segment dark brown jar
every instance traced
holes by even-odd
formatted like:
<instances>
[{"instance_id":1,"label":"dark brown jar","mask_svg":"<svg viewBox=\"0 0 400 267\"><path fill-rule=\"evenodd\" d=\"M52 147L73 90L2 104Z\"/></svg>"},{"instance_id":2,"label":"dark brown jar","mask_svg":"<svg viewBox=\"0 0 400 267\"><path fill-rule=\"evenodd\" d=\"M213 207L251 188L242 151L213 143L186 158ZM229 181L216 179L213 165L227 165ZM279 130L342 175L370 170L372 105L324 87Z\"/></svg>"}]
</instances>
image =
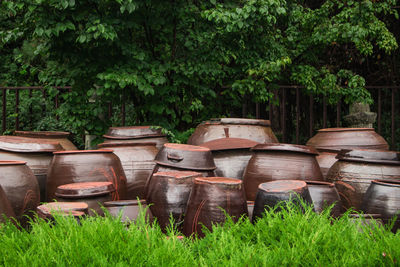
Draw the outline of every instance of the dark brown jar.
<instances>
[{"instance_id":1,"label":"dark brown jar","mask_svg":"<svg viewBox=\"0 0 400 267\"><path fill-rule=\"evenodd\" d=\"M201 173L186 171L177 171L173 172L160 172L154 173L148 188L148 193L146 197L147 202L150 206L150 209L152 213L157 219L162 229L165 230L169 225L171 216L175 221L175 225L181 230L184 218L186 208L189 196L192 189L195 178L201 177Z\"/></svg>"},{"instance_id":2,"label":"dark brown jar","mask_svg":"<svg viewBox=\"0 0 400 267\"><path fill-rule=\"evenodd\" d=\"M110 182L114 185L116 192L114 200L124 199L126 196L126 177L119 158L114 154L112 150L77 150L73 151L67 151L55 152L49 170L47 178L47 200L50 201L55 198L55 192L58 186L71 183L94 182Z\"/></svg>"},{"instance_id":3,"label":"dark brown jar","mask_svg":"<svg viewBox=\"0 0 400 267\"><path fill-rule=\"evenodd\" d=\"M331 214L333 217L337 217L341 215L343 211L343 207L342 206L340 197L336 188L334 184L326 182L320 181L306 181L311 198L314 206L314 210L318 213L322 213L325 208L329 207L334 204L333 208L331 210Z\"/></svg>"},{"instance_id":4,"label":"dark brown jar","mask_svg":"<svg viewBox=\"0 0 400 267\"><path fill-rule=\"evenodd\" d=\"M104 202L111 201L115 196L115 189L114 185L110 182L85 182L81 183L75 183L58 186L56 192L55 191L56 200L62 202L84 202L88 204L89 211L89 215L92 216L99 215L103 217L104 213L101 207L102 207Z\"/></svg>"},{"instance_id":5,"label":"dark brown jar","mask_svg":"<svg viewBox=\"0 0 400 267\"><path fill-rule=\"evenodd\" d=\"M344 150L338 154L337 158L338 160L330 169L327 176L327 181L335 183L335 185L340 195L343 205L345 209L352 207L356 210L360 209L361 204L363 197L369 186L372 180L381 179L389 179L400 180L400 162L398 152L388 151L362 150Z\"/></svg>"},{"instance_id":6,"label":"dark brown jar","mask_svg":"<svg viewBox=\"0 0 400 267\"><path fill-rule=\"evenodd\" d=\"M6 218L10 219L15 218L15 214L9 201L2 187L0 185L0 223L4 223L7 219Z\"/></svg>"},{"instance_id":7,"label":"dark brown jar","mask_svg":"<svg viewBox=\"0 0 400 267\"><path fill-rule=\"evenodd\" d=\"M25 137L40 139L39 142L44 141L44 140L56 142L60 144L64 151L65 150L75 150L78 148L67 138L70 136L70 132L55 131L14 131L15 135Z\"/></svg>"},{"instance_id":8,"label":"dark brown jar","mask_svg":"<svg viewBox=\"0 0 400 267\"><path fill-rule=\"evenodd\" d=\"M250 149L259 143L248 139L232 138L228 138L223 138L210 141L201 145L201 146L209 148L212 152L214 160L216 167L217 167L215 171L217 176L234 178L242 180L244 171L247 166L250 159L253 153Z\"/></svg>"},{"instance_id":9,"label":"dark brown jar","mask_svg":"<svg viewBox=\"0 0 400 267\"><path fill-rule=\"evenodd\" d=\"M156 143L157 150L163 146L163 144L168 142L166 135L162 133L161 129L153 126L126 126L124 127L110 127L107 133L103 136L106 140L103 142L106 143L120 142L122 141L126 143Z\"/></svg>"},{"instance_id":10,"label":"dark brown jar","mask_svg":"<svg viewBox=\"0 0 400 267\"><path fill-rule=\"evenodd\" d=\"M278 180L275 181L263 183L259 185L255 201L252 220L254 222L257 218L261 218L266 208L274 208L278 204L282 202L292 202L297 205L301 205L301 201L304 201L305 203L312 204L311 197L307 185L305 181L293 180ZM278 212L281 208L277 207Z\"/></svg>"},{"instance_id":11,"label":"dark brown jar","mask_svg":"<svg viewBox=\"0 0 400 267\"><path fill-rule=\"evenodd\" d=\"M88 214L88 207L87 203L81 202L50 202L44 204L37 207L37 211L38 217L43 219L52 220L54 219L54 214L56 213L60 215L71 215L75 217L81 217Z\"/></svg>"},{"instance_id":12,"label":"dark brown jar","mask_svg":"<svg viewBox=\"0 0 400 267\"><path fill-rule=\"evenodd\" d=\"M271 124L269 120L250 119L240 118L217 118L206 121L197 126L195 131L189 139L187 144L195 145L199 145L213 140L227 137L249 139L259 143L279 143L271 128ZM226 128L229 132L229 135L226 134Z\"/></svg>"},{"instance_id":13,"label":"dark brown jar","mask_svg":"<svg viewBox=\"0 0 400 267\"><path fill-rule=\"evenodd\" d=\"M48 168L53 157L53 152L64 150L58 142L39 139L16 136L0 136L0 160L26 161L28 166L32 171L36 178L39 185L41 198L40 201L46 201L46 184Z\"/></svg>"},{"instance_id":14,"label":"dark brown jar","mask_svg":"<svg viewBox=\"0 0 400 267\"><path fill-rule=\"evenodd\" d=\"M146 216L146 221L151 222L153 221L153 216L150 210L147 206L145 198L140 200L128 200L112 201L104 202L104 206L112 216L117 217L121 215L121 222L127 222L136 221L139 217L141 211L146 211L145 218Z\"/></svg>"},{"instance_id":15,"label":"dark brown jar","mask_svg":"<svg viewBox=\"0 0 400 267\"><path fill-rule=\"evenodd\" d=\"M204 236L202 229L202 227L206 227L210 230L212 230L212 225L217 224L224 223L226 219L225 213L231 217L233 221L237 221L242 216L248 216L247 205L243 185L241 180L237 179L221 177L202 177L195 179L193 188L189 198L185 217L183 233L187 236L194 234L200 237Z\"/></svg>"},{"instance_id":16,"label":"dark brown jar","mask_svg":"<svg viewBox=\"0 0 400 267\"><path fill-rule=\"evenodd\" d=\"M283 144L259 144L252 148L254 154L251 158L245 171L243 178L246 194L248 200L255 200L256 195L258 190L258 186L262 183L278 180L323 180L322 174L316 159L317 152L313 148L299 145Z\"/></svg>"},{"instance_id":17,"label":"dark brown jar","mask_svg":"<svg viewBox=\"0 0 400 267\"><path fill-rule=\"evenodd\" d=\"M400 214L400 181L388 180L373 180L366 193L363 199L361 210L366 213L381 214L384 223L387 224L392 219ZM397 216L397 218L392 229L393 232L396 232L400 227L400 220Z\"/></svg>"},{"instance_id":18,"label":"dark brown jar","mask_svg":"<svg viewBox=\"0 0 400 267\"><path fill-rule=\"evenodd\" d=\"M17 220L18 220L24 228L29 220L26 216L33 217L36 207L39 205L40 195L39 187L36 178L24 161L0 161L0 185L3 189L12 207Z\"/></svg>"},{"instance_id":19,"label":"dark brown jar","mask_svg":"<svg viewBox=\"0 0 400 267\"><path fill-rule=\"evenodd\" d=\"M99 145L99 148L112 149L117 156L119 157L127 179L127 195L126 199L136 200L137 198L141 199L145 197L145 185L148 178L152 173L155 163L154 159L158 152L158 150L155 143L128 143L122 141L118 143L103 143Z\"/></svg>"}]
</instances>

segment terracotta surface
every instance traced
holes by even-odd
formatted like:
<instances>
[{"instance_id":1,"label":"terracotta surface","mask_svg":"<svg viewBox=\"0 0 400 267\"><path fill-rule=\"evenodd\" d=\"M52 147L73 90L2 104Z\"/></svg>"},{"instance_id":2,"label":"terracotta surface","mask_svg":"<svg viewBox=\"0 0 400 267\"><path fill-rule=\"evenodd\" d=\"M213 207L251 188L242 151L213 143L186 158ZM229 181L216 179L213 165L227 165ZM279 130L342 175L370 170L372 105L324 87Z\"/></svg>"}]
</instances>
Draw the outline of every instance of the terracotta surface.
<instances>
[{"instance_id":1,"label":"terracotta surface","mask_svg":"<svg viewBox=\"0 0 400 267\"><path fill-rule=\"evenodd\" d=\"M266 208L273 208L279 203L283 201L287 202L288 201L294 202L297 205L299 205L301 199L307 203L312 204L311 198L306 182L297 180L279 180L277 181L267 182L259 185L255 201L252 220L254 221L263 216ZM280 207L276 210L279 211Z\"/></svg>"},{"instance_id":2,"label":"terracotta surface","mask_svg":"<svg viewBox=\"0 0 400 267\"><path fill-rule=\"evenodd\" d=\"M329 170L333 164L337 161L336 157L340 150L319 149L318 149L319 154L316 158L321 170L322 174L324 178L325 179Z\"/></svg>"},{"instance_id":3,"label":"terracotta surface","mask_svg":"<svg viewBox=\"0 0 400 267\"><path fill-rule=\"evenodd\" d=\"M233 221L237 221L243 215L247 216L248 214L243 185L241 180L222 177L203 177L195 179L193 188L189 198L185 216L183 233L187 236L194 234L200 237L204 236L202 229L202 227L206 227L211 230L212 224L223 223L226 219L224 212L232 217Z\"/></svg>"},{"instance_id":4,"label":"terracotta surface","mask_svg":"<svg viewBox=\"0 0 400 267\"><path fill-rule=\"evenodd\" d=\"M243 176L243 180L246 192L246 196L248 200L255 200L258 188L258 186L262 183L278 180L324 180L319 166L316 160L317 152L313 149L305 146L285 144L260 144L252 148L254 153L249 162Z\"/></svg>"},{"instance_id":5,"label":"terracotta surface","mask_svg":"<svg viewBox=\"0 0 400 267\"><path fill-rule=\"evenodd\" d=\"M176 171L174 172L158 172L153 174L149 187L148 193L146 197L147 202L150 206L150 209L153 215L157 218L158 222L163 230L171 223L169 221L171 216L175 221L175 225L180 230L181 230L185 214L184 215L187 204L193 185L194 179L200 177L201 173L186 171Z\"/></svg>"},{"instance_id":6,"label":"terracotta surface","mask_svg":"<svg viewBox=\"0 0 400 267\"><path fill-rule=\"evenodd\" d=\"M154 159L158 152L155 143L149 143L137 144L122 142L116 143L104 143L99 145L100 148L112 149L117 156L119 157L127 179L127 199L131 199L136 200L138 196L140 198L145 198L145 185L148 178L152 173L155 163Z\"/></svg>"},{"instance_id":7,"label":"terracotta surface","mask_svg":"<svg viewBox=\"0 0 400 267\"><path fill-rule=\"evenodd\" d=\"M331 214L333 217L337 217L341 215L344 210L343 209L340 197L338 192L334 184L326 182L318 181L306 181L311 198L314 205L314 209L317 213L321 213L324 209L334 204L334 206L331 210Z\"/></svg>"},{"instance_id":8,"label":"terracotta surface","mask_svg":"<svg viewBox=\"0 0 400 267\"><path fill-rule=\"evenodd\" d=\"M25 227L28 220L25 215L33 217L36 207L39 205L40 195L39 187L36 178L24 161L0 161L0 185L3 189L13 209L17 220Z\"/></svg>"},{"instance_id":9,"label":"terracotta surface","mask_svg":"<svg viewBox=\"0 0 400 267\"><path fill-rule=\"evenodd\" d=\"M113 201L126 198L126 177L119 158L110 150L78 150L76 151L69 151L55 152L49 170L47 180L47 201L51 200L55 197L55 192L58 186L71 183L90 182L112 182L116 190Z\"/></svg>"},{"instance_id":10,"label":"terracotta surface","mask_svg":"<svg viewBox=\"0 0 400 267\"><path fill-rule=\"evenodd\" d=\"M53 219L53 213L56 212L61 215L62 215L62 213L75 216L82 216L86 214L88 214L88 206L86 203L82 202L50 202L45 204L44 204L37 207L37 213L40 218L47 219Z\"/></svg>"},{"instance_id":11,"label":"terracotta surface","mask_svg":"<svg viewBox=\"0 0 400 267\"><path fill-rule=\"evenodd\" d=\"M392 219L400 214L400 181L386 180L373 180L364 197L362 203L361 210L366 213L379 214L383 215L382 216L383 221L386 225ZM398 217L392 229L393 232L396 232L400 227L400 220Z\"/></svg>"},{"instance_id":12,"label":"terracotta surface","mask_svg":"<svg viewBox=\"0 0 400 267\"><path fill-rule=\"evenodd\" d=\"M335 183L337 189L341 197L344 208L348 208L352 207L356 210L359 210L363 197L369 186L372 180L379 179L391 179L400 180L400 160L389 160L398 153L385 151L367 151L363 150L359 151L354 150L350 153L345 150L341 155L337 156L339 160L331 167L326 177L327 181ZM364 158L360 158L360 154L369 155Z\"/></svg>"},{"instance_id":13,"label":"terracotta surface","mask_svg":"<svg viewBox=\"0 0 400 267\"><path fill-rule=\"evenodd\" d=\"M0 185L0 223L5 222L6 220L5 216L6 217L10 219L15 218L15 214L11 205L2 187Z\"/></svg>"},{"instance_id":14,"label":"terracotta surface","mask_svg":"<svg viewBox=\"0 0 400 267\"><path fill-rule=\"evenodd\" d=\"M33 138L43 140L53 141L57 142L61 145L64 150L75 150L78 148L67 138L70 136L70 132L53 131L14 131L15 135L20 136Z\"/></svg>"},{"instance_id":15,"label":"terracotta surface","mask_svg":"<svg viewBox=\"0 0 400 267\"><path fill-rule=\"evenodd\" d=\"M138 219L141 210L146 210L146 220L153 221L153 216L149 208L147 208L147 204L145 198L140 200L128 200L114 201L104 202L104 206L112 216L116 217L121 216L121 222L127 222L134 221Z\"/></svg>"}]
</instances>

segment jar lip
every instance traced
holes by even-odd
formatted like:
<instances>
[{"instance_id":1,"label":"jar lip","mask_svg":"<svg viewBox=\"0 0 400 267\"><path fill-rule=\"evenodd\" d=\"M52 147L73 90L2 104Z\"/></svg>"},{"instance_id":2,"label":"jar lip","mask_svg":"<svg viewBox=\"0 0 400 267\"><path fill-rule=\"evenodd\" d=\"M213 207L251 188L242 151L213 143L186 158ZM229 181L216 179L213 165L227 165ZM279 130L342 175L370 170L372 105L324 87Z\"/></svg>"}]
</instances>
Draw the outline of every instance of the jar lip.
<instances>
[{"instance_id":1,"label":"jar lip","mask_svg":"<svg viewBox=\"0 0 400 267\"><path fill-rule=\"evenodd\" d=\"M286 151L299 153L315 155L318 155L318 152L313 147L301 145L288 144L280 143L267 143L263 144L259 144L253 147L251 150L256 151Z\"/></svg>"},{"instance_id":2,"label":"jar lip","mask_svg":"<svg viewBox=\"0 0 400 267\"><path fill-rule=\"evenodd\" d=\"M267 126L271 126L271 124L270 120L255 119L243 118L211 118L210 120L202 122L201 124L209 125L210 124L221 124L244 125L252 125Z\"/></svg>"},{"instance_id":3,"label":"jar lip","mask_svg":"<svg viewBox=\"0 0 400 267\"><path fill-rule=\"evenodd\" d=\"M61 151L53 152L53 154L76 154L93 153L111 153L114 151L110 149L99 149L97 150L71 150Z\"/></svg>"},{"instance_id":4,"label":"jar lip","mask_svg":"<svg viewBox=\"0 0 400 267\"><path fill-rule=\"evenodd\" d=\"M6 160L0 160L0 165L26 165L27 163L26 161L22 161Z\"/></svg>"},{"instance_id":5,"label":"jar lip","mask_svg":"<svg viewBox=\"0 0 400 267\"><path fill-rule=\"evenodd\" d=\"M307 185L305 181L301 180L276 180L274 181L273 181L262 183L258 186L258 190L260 190L264 191L268 193L287 193L291 191L295 192L307 188Z\"/></svg>"},{"instance_id":6,"label":"jar lip","mask_svg":"<svg viewBox=\"0 0 400 267\"><path fill-rule=\"evenodd\" d=\"M83 182L79 183L73 183L61 185L56 188L55 194L57 197L78 199L81 198L87 198L105 195L109 194L116 191L114 185L110 182Z\"/></svg>"},{"instance_id":7,"label":"jar lip","mask_svg":"<svg viewBox=\"0 0 400 267\"><path fill-rule=\"evenodd\" d=\"M241 138L233 138L229 137L227 138L221 138L209 141L202 144L200 146L209 148L212 151L233 150L238 149L244 149L248 150L256 145L260 143L255 141L247 139Z\"/></svg>"},{"instance_id":8,"label":"jar lip","mask_svg":"<svg viewBox=\"0 0 400 267\"><path fill-rule=\"evenodd\" d=\"M205 184L224 185L239 185L243 183L240 179L223 177L197 177L199 178L195 178L194 183L197 184Z\"/></svg>"},{"instance_id":9,"label":"jar lip","mask_svg":"<svg viewBox=\"0 0 400 267\"><path fill-rule=\"evenodd\" d=\"M338 132L355 131L374 131L374 128L351 128L339 127L335 128L335 127L333 128L327 128L319 129L318 132Z\"/></svg>"},{"instance_id":10,"label":"jar lip","mask_svg":"<svg viewBox=\"0 0 400 267\"><path fill-rule=\"evenodd\" d=\"M57 151L63 151L63 148L57 140L41 139L29 137L19 136L0 136L0 150L8 151L12 152L31 153L49 153Z\"/></svg>"},{"instance_id":11,"label":"jar lip","mask_svg":"<svg viewBox=\"0 0 400 267\"><path fill-rule=\"evenodd\" d=\"M58 138L56 137L64 138L68 137L70 134L70 132L60 131L23 131L18 130L14 131L14 134L18 136L28 136L26 137L32 136L36 137L37 136L52 138Z\"/></svg>"},{"instance_id":12,"label":"jar lip","mask_svg":"<svg viewBox=\"0 0 400 267\"><path fill-rule=\"evenodd\" d=\"M130 147L147 146L155 146L158 144L153 142L136 143L124 142L121 139L121 142L114 142L106 143L102 143L97 146L100 148L117 147Z\"/></svg>"},{"instance_id":13,"label":"jar lip","mask_svg":"<svg viewBox=\"0 0 400 267\"><path fill-rule=\"evenodd\" d=\"M382 179L379 179L371 181L371 183L384 186L396 187L400 187L400 181L396 180Z\"/></svg>"},{"instance_id":14,"label":"jar lip","mask_svg":"<svg viewBox=\"0 0 400 267\"><path fill-rule=\"evenodd\" d=\"M305 180L305 181L308 187L309 186L323 186L334 187L336 186L332 183L323 181L313 180Z\"/></svg>"},{"instance_id":15,"label":"jar lip","mask_svg":"<svg viewBox=\"0 0 400 267\"><path fill-rule=\"evenodd\" d=\"M202 176L202 174L198 172L190 171L165 171L163 172L157 172L153 174L153 177L169 178L180 179L190 178L194 177L198 177Z\"/></svg>"},{"instance_id":16,"label":"jar lip","mask_svg":"<svg viewBox=\"0 0 400 267\"><path fill-rule=\"evenodd\" d=\"M166 148L181 151L200 152L206 152L210 151L210 149L206 147L199 146L186 144L169 143L165 143L162 148Z\"/></svg>"},{"instance_id":17,"label":"jar lip","mask_svg":"<svg viewBox=\"0 0 400 267\"><path fill-rule=\"evenodd\" d=\"M145 199L142 199L138 200L123 200L111 201L107 201L103 203L105 207L112 207L129 206L139 206L139 202L142 205L147 205L147 203Z\"/></svg>"},{"instance_id":18,"label":"jar lip","mask_svg":"<svg viewBox=\"0 0 400 267\"><path fill-rule=\"evenodd\" d=\"M53 211L58 212L56 211L62 212L77 211L81 211L85 212L88 208L88 204L84 202L48 202L50 203L43 204L37 207L37 211L45 214L49 214Z\"/></svg>"},{"instance_id":19,"label":"jar lip","mask_svg":"<svg viewBox=\"0 0 400 267\"><path fill-rule=\"evenodd\" d=\"M400 154L399 152L384 150L357 149L343 149L337 154L336 159L344 161L354 161L359 162L376 163L396 165L400 165Z\"/></svg>"}]
</instances>

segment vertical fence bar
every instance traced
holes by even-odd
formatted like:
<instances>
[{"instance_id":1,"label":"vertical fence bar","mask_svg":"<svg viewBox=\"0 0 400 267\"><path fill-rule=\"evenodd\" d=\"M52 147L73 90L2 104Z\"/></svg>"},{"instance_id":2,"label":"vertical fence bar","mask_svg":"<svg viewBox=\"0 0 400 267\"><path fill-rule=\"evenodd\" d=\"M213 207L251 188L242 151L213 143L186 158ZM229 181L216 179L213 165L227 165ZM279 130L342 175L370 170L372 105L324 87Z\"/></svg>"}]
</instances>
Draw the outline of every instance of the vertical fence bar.
<instances>
[{"instance_id":1,"label":"vertical fence bar","mask_svg":"<svg viewBox=\"0 0 400 267\"><path fill-rule=\"evenodd\" d=\"M126 116L125 109L125 101L123 101L122 104L121 108L122 114L122 126L125 126L125 120Z\"/></svg>"},{"instance_id":2,"label":"vertical fence bar","mask_svg":"<svg viewBox=\"0 0 400 267\"><path fill-rule=\"evenodd\" d=\"M395 140L395 95L396 89L394 88L392 89L391 102L392 102L391 105L391 125L391 149L394 150Z\"/></svg>"},{"instance_id":3,"label":"vertical fence bar","mask_svg":"<svg viewBox=\"0 0 400 267\"><path fill-rule=\"evenodd\" d=\"M17 88L15 91L15 95L16 99L15 104L16 105L15 108L16 117L15 118L15 130L19 130L19 101L20 103L19 91Z\"/></svg>"},{"instance_id":4,"label":"vertical fence bar","mask_svg":"<svg viewBox=\"0 0 400 267\"><path fill-rule=\"evenodd\" d=\"M272 99L270 99L268 104L269 106L268 116L271 123L271 127L272 125L272 102L273 100L276 96L276 91L274 91L274 94Z\"/></svg>"},{"instance_id":5,"label":"vertical fence bar","mask_svg":"<svg viewBox=\"0 0 400 267\"><path fill-rule=\"evenodd\" d=\"M55 97L55 105L56 111L59 107L59 90L57 94ZM56 120L58 121L59 120L59 116L57 114L56 116Z\"/></svg>"},{"instance_id":6,"label":"vertical fence bar","mask_svg":"<svg viewBox=\"0 0 400 267\"><path fill-rule=\"evenodd\" d=\"M382 96L382 90L380 87L378 90L378 112L377 119L378 129L378 133L381 134L381 118L382 102L381 104L382 98L381 100Z\"/></svg>"},{"instance_id":7,"label":"vertical fence bar","mask_svg":"<svg viewBox=\"0 0 400 267\"><path fill-rule=\"evenodd\" d=\"M310 94L309 101L309 137L310 139L313 135L313 111L314 99L312 94Z\"/></svg>"},{"instance_id":8,"label":"vertical fence bar","mask_svg":"<svg viewBox=\"0 0 400 267\"><path fill-rule=\"evenodd\" d=\"M7 114L6 105L7 105L6 101L7 89L3 89L2 98L3 109L2 110L2 132L3 134L6 130L6 119L7 115L6 112Z\"/></svg>"},{"instance_id":9,"label":"vertical fence bar","mask_svg":"<svg viewBox=\"0 0 400 267\"><path fill-rule=\"evenodd\" d=\"M110 101L108 104L108 118L111 119L112 115L112 104Z\"/></svg>"},{"instance_id":10,"label":"vertical fence bar","mask_svg":"<svg viewBox=\"0 0 400 267\"><path fill-rule=\"evenodd\" d=\"M32 129L33 127L33 110L32 101L31 101L30 102L29 107L29 111L30 125ZM29 89L29 96L30 100L32 99L33 94L33 90L31 89Z\"/></svg>"},{"instance_id":11,"label":"vertical fence bar","mask_svg":"<svg viewBox=\"0 0 400 267\"><path fill-rule=\"evenodd\" d=\"M283 88L282 93L282 139L283 143L286 143L287 138L286 127L286 88Z\"/></svg>"},{"instance_id":12,"label":"vertical fence bar","mask_svg":"<svg viewBox=\"0 0 400 267\"><path fill-rule=\"evenodd\" d=\"M260 104L258 103L257 102L255 106L256 112L256 119L260 119Z\"/></svg>"},{"instance_id":13,"label":"vertical fence bar","mask_svg":"<svg viewBox=\"0 0 400 267\"><path fill-rule=\"evenodd\" d=\"M299 127L300 121L300 103L299 88L296 87L296 144L299 144L299 137L300 125Z\"/></svg>"},{"instance_id":14,"label":"vertical fence bar","mask_svg":"<svg viewBox=\"0 0 400 267\"><path fill-rule=\"evenodd\" d=\"M326 98L327 97L323 96L323 128L327 128L327 111Z\"/></svg>"},{"instance_id":15,"label":"vertical fence bar","mask_svg":"<svg viewBox=\"0 0 400 267\"><path fill-rule=\"evenodd\" d=\"M45 89L42 90L43 102L44 104L42 108L43 113L47 112L46 111L46 100L45 102L46 98L46 93Z\"/></svg>"},{"instance_id":16,"label":"vertical fence bar","mask_svg":"<svg viewBox=\"0 0 400 267\"><path fill-rule=\"evenodd\" d=\"M340 99L337 104L336 115L336 126L339 127L340 127L341 123L340 118L341 120L341 99Z\"/></svg>"}]
</instances>

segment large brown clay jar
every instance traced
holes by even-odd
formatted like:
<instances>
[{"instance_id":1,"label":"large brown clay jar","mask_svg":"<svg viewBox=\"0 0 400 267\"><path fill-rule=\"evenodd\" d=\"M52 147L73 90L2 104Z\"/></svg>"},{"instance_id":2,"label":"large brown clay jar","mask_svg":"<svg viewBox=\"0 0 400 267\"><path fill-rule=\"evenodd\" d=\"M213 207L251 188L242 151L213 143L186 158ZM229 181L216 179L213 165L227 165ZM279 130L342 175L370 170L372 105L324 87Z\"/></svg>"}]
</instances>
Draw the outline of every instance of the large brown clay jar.
<instances>
[{"instance_id":1,"label":"large brown clay jar","mask_svg":"<svg viewBox=\"0 0 400 267\"><path fill-rule=\"evenodd\" d=\"M15 218L15 214L7 197L2 187L0 185L0 223L4 223L7 219L10 219Z\"/></svg>"},{"instance_id":2,"label":"large brown clay jar","mask_svg":"<svg viewBox=\"0 0 400 267\"><path fill-rule=\"evenodd\" d=\"M158 150L155 143L136 143L122 142L116 143L104 143L99 145L99 148L112 149L116 155L120 158L127 180L127 192L126 199L136 200L137 198L142 199L145 197L145 185L148 178L152 173L155 163L154 159L158 152Z\"/></svg>"},{"instance_id":3,"label":"large brown clay jar","mask_svg":"<svg viewBox=\"0 0 400 267\"><path fill-rule=\"evenodd\" d=\"M212 231L212 225L224 223L226 219L226 214L231 216L232 220L236 221L242 216L248 216L247 205L243 185L241 180L237 179L221 177L202 177L195 179L193 188L189 198L185 217L183 233L187 236L189 236L193 234L200 237L204 236L203 227L205 227Z\"/></svg>"},{"instance_id":4,"label":"large brown clay jar","mask_svg":"<svg viewBox=\"0 0 400 267\"><path fill-rule=\"evenodd\" d=\"M104 207L107 209L111 216L116 217L121 216L121 221L124 222L130 223L131 221L135 221L141 216L140 212L146 212L144 216L146 221L151 223L153 220L153 216L150 210L147 205L145 198L140 200L128 200L112 201L104 202Z\"/></svg>"},{"instance_id":5,"label":"large brown clay jar","mask_svg":"<svg viewBox=\"0 0 400 267\"><path fill-rule=\"evenodd\" d=\"M306 181L308 188L314 207L315 212L322 213L327 207L333 206L330 213L333 217L337 217L341 215L343 211L341 200L338 192L334 184L332 183L320 181Z\"/></svg>"},{"instance_id":6,"label":"large brown clay jar","mask_svg":"<svg viewBox=\"0 0 400 267\"><path fill-rule=\"evenodd\" d=\"M59 143L63 149L64 150L75 150L78 148L67 138L70 136L70 132L55 131L14 131L15 135L25 137L40 139L38 142L45 141L51 141Z\"/></svg>"},{"instance_id":7,"label":"large brown clay jar","mask_svg":"<svg viewBox=\"0 0 400 267\"><path fill-rule=\"evenodd\" d=\"M269 120L250 119L240 118L217 118L206 121L197 126L195 131L189 139L187 144L195 145L199 145L213 140L227 137L249 139L259 143L279 143L271 128L271 124ZM226 128L229 132L229 135L226 134Z\"/></svg>"},{"instance_id":8,"label":"large brown clay jar","mask_svg":"<svg viewBox=\"0 0 400 267\"><path fill-rule=\"evenodd\" d=\"M315 149L306 146L286 144L259 144L252 148L254 155L252 156L244 173L243 179L247 200L255 200L256 195L258 190L258 186L262 183L278 180L323 180L322 174L316 159L316 155L318 154Z\"/></svg>"},{"instance_id":9,"label":"large brown clay jar","mask_svg":"<svg viewBox=\"0 0 400 267\"><path fill-rule=\"evenodd\" d=\"M23 227L26 226L28 219L26 216L33 217L36 207L39 205L40 195L39 187L36 178L24 161L0 161L0 185L3 189L12 207L17 220L20 222Z\"/></svg>"},{"instance_id":10,"label":"large brown clay jar","mask_svg":"<svg viewBox=\"0 0 400 267\"><path fill-rule=\"evenodd\" d=\"M355 210L359 210L364 195L370 185L372 180L383 179L400 180L400 162L398 152L386 151L362 150L344 150L338 154L337 158L338 160L330 169L327 175L327 181L335 183L337 189L340 195L344 208L348 209L352 206Z\"/></svg>"},{"instance_id":11,"label":"large brown clay jar","mask_svg":"<svg viewBox=\"0 0 400 267\"><path fill-rule=\"evenodd\" d=\"M64 150L58 142L46 140L31 138L16 136L0 136L0 160L5 160L26 161L28 166L33 172L39 185L41 198L40 201L46 201L46 184L48 168L53 157L53 152Z\"/></svg>"},{"instance_id":12,"label":"large brown clay jar","mask_svg":"<svg viewBox=\"0 0 400 267\"><path fill-rule=\"evenodd\" d=\"M182 171L177 171L175 172L160 172L154 173L151 181L146 199L152 213L157 219L162 229L165 230L170 224L170 217L172 216L176 227L181 230L183 224L185 212L189 196L193 186L194 179L202 176L201 174L196 172Z\"/></svg>"},{"instance_id":13,"label":"large brown clay jar","mask_svg":"<svg viewBox=\"0 0 400 267\"><path fill-rule=\"evenodd\" d=\"M116 142L118 143L122 141L126 143L156 143L156 147L159 149L166 143L168 142L166 135L162 133L161 129L151 126L126 126L122 127L110 127L107 133L103 136L105 139L104 143L112 143Z\"/></svg>"},{"instance_id":14,"label":"large brown clay jar","mask_svg":"<svg viewBox=\"0 0 400 267\"><path fill-rule=\"evenodd\" d=\"M113 200L125 199L126 195L126 177L119 158L114 154L112 150L104 150L85 150L65 151L55 152L49 170L47 177L47 200L50 201L55 198L55 192L58 186L71 183L92 182L112 182L116 190L115 199Z\"/></svg>"}]
</instances>

